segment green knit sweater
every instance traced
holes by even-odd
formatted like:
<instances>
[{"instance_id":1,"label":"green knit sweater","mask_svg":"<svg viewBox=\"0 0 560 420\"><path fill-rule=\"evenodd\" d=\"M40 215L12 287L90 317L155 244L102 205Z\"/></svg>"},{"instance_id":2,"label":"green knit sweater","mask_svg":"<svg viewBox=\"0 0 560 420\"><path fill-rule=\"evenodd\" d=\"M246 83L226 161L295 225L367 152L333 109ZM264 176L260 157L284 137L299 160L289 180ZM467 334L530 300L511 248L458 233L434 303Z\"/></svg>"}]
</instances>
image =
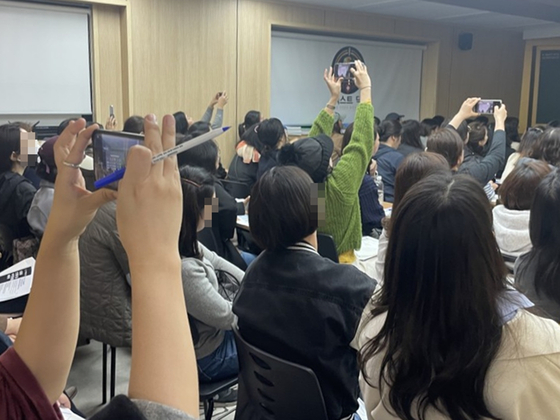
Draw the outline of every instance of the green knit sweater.
<instances>
[{"instance_id":1,"label":"green knit sweater","mask_svg":"<svg viewBox=\"0 0 560 420\"><path fill-rule=\"evenodd\" d=\"M361 215L359 197L358 193L372 156L374 135L373 123L374 117L373 106L369 103L362 103L357 106L352 137L341 158L325 182L325 203L326 221L323 227L318 228L320 232L332 235L339 255L348 251L360 249L362 236ZM309 135L311 137L321 134L331 135L333 130L334 118L323 110L315 121Z\"/></svg>"}]
</instances>

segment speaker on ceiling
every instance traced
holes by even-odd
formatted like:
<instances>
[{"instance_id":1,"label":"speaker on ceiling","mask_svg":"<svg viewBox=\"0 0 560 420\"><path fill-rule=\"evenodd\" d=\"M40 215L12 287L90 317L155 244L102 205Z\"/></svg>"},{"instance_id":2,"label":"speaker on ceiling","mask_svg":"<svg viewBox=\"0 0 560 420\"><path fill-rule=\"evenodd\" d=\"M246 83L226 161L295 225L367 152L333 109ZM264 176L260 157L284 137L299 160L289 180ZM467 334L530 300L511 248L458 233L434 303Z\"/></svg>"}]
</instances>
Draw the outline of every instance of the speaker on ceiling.
<instances>
[{"instance_id":1,"label":"speaker on ceiling","mask_svg":"<svg viewBox=\"0 0 560 420\"><path fill-rule=\"evenodd\" d=\"M465 32L466 33L461 33L459 34L458 43L459 49L463 51L468 51L472 49L473 45L473 33L469 33Z\"/></svg>"}]
</instances>

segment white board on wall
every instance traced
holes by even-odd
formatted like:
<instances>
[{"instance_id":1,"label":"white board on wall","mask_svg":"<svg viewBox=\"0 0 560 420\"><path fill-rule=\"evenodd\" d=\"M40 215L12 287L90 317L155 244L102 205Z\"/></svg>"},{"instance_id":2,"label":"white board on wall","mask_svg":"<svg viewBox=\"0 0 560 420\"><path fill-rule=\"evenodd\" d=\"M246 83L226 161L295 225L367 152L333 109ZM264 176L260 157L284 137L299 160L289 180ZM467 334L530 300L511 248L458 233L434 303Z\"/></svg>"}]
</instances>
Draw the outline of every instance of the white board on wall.
<instances>
[{"instance_id":1,"label":"white board on wall","mask_svg":"<svg viewBox=\"0 0 560 420\"><path fill-rule=\"evenodd\" d=\"M279 118L286 125L311 125L317 115L329 99L329 92L323 80L323 71L331 65L335 56L340 49L349 46L357 48L363 56L372 79L372 96L376 114L382 121L389 112L398 112L405 115L405 119L419 119L423 52L426 47L417 45L389 43L302 34L279 31L272 31L271 81L271 116ZM355 115L346 115L345 123L352 122Z\"/></svg>"},{"instance_id":2,"label":"white board on wall","mask_svg":"<svg viewBox=\"0 0 560 420\"><path fill-rule=\"evenodd\" d=\"M52 6L22 2L0 1L0 114L22 115L79 114L91 114L90 46L89 39L89 10L77 7Z\"/></svg>"}]
</instances>

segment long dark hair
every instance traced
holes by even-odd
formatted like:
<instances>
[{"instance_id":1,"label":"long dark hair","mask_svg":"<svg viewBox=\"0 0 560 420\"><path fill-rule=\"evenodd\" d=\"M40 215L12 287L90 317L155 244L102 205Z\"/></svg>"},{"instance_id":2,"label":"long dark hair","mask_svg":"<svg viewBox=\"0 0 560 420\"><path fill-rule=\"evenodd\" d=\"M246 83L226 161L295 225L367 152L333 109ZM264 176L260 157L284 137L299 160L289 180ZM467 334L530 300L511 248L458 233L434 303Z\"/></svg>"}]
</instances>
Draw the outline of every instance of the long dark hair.
<instances>
[{"instance_id":1,"label":"long dark hair","mask_svg":"<svg viewBox=\"0 0 560 420\"><path fill-rule=\"evenodd\" d=\"M544 294L560 304L560 178L560 169L556 168L553 172L546 176L537 189L531 209L530 224L530 236L533 247L529 258L536 262L535 283L535 288L538 294Z\"/></svg>"},{"instance_id":2,"label":"long dark hair","mask_svg":"<svg viewBox=\"0 0 560 420\"><path fill-rule=\"evenodd\" d=\"M183 198L183 216L179 242L179 252L182 257L202 259L202 255L198 246L197 231L200 218L204 211L205 205L209 205L214 193L214 182L213 178L208 172L201 168L187 166L183 166L180 170Z\"/></svg>"},{"instance_id":3,"label":"long dark hair","mask_svg":"<svg viewBox=\"0 0 560 420\"><path fill-rule=\"evenodd\" d=\"M261 115L260 111L257 111L253 110L251 111L250 111L245 115L244 122L238 126L239 137L241 138L246 131L251 127L256 124L260 122L261 116Z\"/></svg>"},{"instance_id":4,"label":"long dark hair","mask_svg":"<svg viewBox=\"0 0 560 420\"><path fill-rule=\"evenodd\" d=\"M421 136L422 126L418 121L414 120L407 120L402 125L401 144L405 144L423 151L425 148L421 140Z\"/></svg>"},{"instance_id":5,"label":"long dark hair","mask_svg":"<svg viewBox=\"0 0 560 420\"><path fill-rule=\"evenodd\" d=\"M547 127L537 126L535 127L530 127L523 135L521 139L518 151L521 157L535 157L535 151L538 147L540 138L541 138L546 128Z\"/></svg>"},{"instance_id":6,"label":"long dark hair","mask_svg":"<svg viewBox=\"0 0 560 420\"><path fill-rule=\"evenodd\" d=\"M554 166L560 166L560 128L550 128L544 132L544 133L539 139L536 148L535 152L539 159L541 159Z\"/></svg>"},{"instance_id":7,"label":"long dark hair","mask_svg":"<svg viewBox=\"0 0 560 420\"><path fill-rule=\"evenodd\" d=\"M364 376L369 383L372 372L370 361L377 356L382 357L378 383L369 385L382 388L389 385L388 399L391 407L399 418L409 420L426 419L426 409L433 407L453 420L474 420L482 417L495 418L489 411L484 399L485 379L491 364L499 350L502 337L502 323L498 308L498 299L506 289L507 270L492 231L492 213L490 204L481 186L471 177L462 175L454 176L437 174L420 181L405 196L393 215L393 226L389 241L382 289L377 295L371 316L376 317L386 313L386 319L378 334L360 349L360 359Z\"/></svg>"},{"instance_id":8,"label":"long dark hair","mask_svg":"<svg viewBox=\"0 0 560 420\"><path fill-rule=\"evenodd\" d=\"M21 150L20 149L21 145L20 141L21 133L19 126L15 124L5 124L0 126L0 173L8 172L12 170L13 164L11 157L12 153L20 154Z\"/></svg>"}]
</instances>

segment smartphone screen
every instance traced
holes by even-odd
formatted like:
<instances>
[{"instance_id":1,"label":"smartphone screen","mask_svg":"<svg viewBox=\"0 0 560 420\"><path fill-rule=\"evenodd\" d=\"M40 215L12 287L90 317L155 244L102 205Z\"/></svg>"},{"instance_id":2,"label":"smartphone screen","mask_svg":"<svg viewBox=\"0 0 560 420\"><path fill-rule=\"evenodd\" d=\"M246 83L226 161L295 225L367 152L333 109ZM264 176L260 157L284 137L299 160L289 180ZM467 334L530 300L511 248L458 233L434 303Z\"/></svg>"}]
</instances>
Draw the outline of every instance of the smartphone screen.
<instances>
[{"instance_id":1,"label":"smartphone screen","mask_svg":"<svg viewBox=\"0 0 560 420\"><path fill-rule=\"evenodd\" d=\"M100 130L96 130L92 136L95 180L98 180L109 175L125 166L129 148L143 143L144 137L140 135ZM117 189L117 184L116 182L108 186L108 188Z\"/></svg>"},{"instance_id":2,"label":"smartphone screen","mask_svg":"<svg viewBox=\"0 0 560 420\"><path fill-rule=\"evenodd\" d=\"M348 79L352 78L351 68L355 68L355 64L354 62L350 62L348 63L339 63L335 64L334 71L335 77L338 78L343 78Z\"/></svg>"},{"instance_id":3,"label":"smartphone screen","mask_svg":"<svg viewBox=\"0 0 560 420\"><path fill-rule=\"evenodd\" d=\"M474 112L481 114L492 114L494 113L494 109L497 105L499 108L502 104L502 100L483 100L485 99L481 100L476 104L474 108Z\"/></svg>"}]
</instances>

